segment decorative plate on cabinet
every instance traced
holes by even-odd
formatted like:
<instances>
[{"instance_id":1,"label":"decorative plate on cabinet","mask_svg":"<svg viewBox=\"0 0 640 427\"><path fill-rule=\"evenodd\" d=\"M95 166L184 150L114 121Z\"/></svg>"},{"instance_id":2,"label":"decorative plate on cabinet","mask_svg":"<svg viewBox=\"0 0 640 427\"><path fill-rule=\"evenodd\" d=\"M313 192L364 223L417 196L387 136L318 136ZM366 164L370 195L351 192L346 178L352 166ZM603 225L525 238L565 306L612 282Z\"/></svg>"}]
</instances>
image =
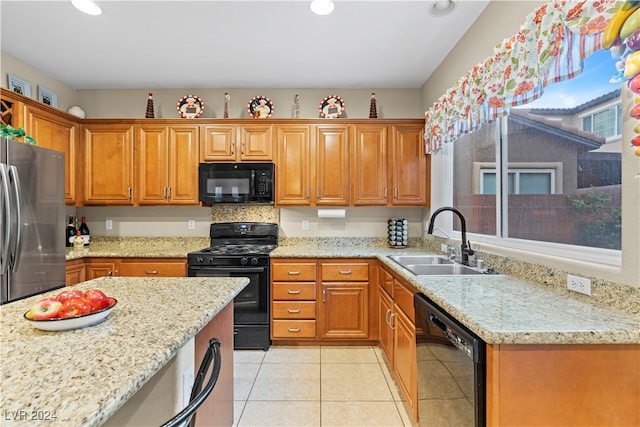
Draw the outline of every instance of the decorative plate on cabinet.
<instances>
[{"instance_id":1,"label":"decorative plate on cabinet","mask_svg":"<svg viewBox=\"0 0 640 427\"><path fill-rule=\"evenodd\" d=\"M186 95L179 99L177 105L177 110L179 114L182 118L196 118L200 116L204 110L204 104L203 100L199 97L195 95Z\"/></svg>"},{"instance_id":2,"label":"decorative plate on cabinet","mask_svg":"<svg viewBox=\"0 0 640 427\"><path fill-rule=\"evenodd\" d=\"M329 95L322 100L319 107L319 112L322 117L327 118L336 118L340 116L343 112L345 108L345 104L344 99L337 95Z\"/></svg>"},{"instance_id":3,"label":"decorative plate on cabinet","mask_svg":"<svg viewBox=\"0 0 640 427\"><path fill-rule=\"evenodd\" d=\"M254 118L267 118L271 116L275 108L272 102L269 98L261 96L256 96L251 99L248 104L247 109L250 115Z\"/></svg>"}]
</instances>

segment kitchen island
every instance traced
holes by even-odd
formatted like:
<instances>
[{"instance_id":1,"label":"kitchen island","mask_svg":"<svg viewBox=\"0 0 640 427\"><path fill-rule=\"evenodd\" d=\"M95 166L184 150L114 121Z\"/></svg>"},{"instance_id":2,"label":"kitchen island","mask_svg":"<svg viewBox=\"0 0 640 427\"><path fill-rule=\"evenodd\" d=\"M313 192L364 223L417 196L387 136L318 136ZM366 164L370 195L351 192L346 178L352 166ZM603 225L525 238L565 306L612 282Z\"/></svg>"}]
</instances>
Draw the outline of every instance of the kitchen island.
<instances>
[{"instance_id":1,"label":"kitchen island","mask_svg":"<svg viewBox=\"0 0 640 427\"><path fill-rule=\"evenodd\" d=\"M0 424L4 426L100 426L117 412L136 392L168 363L186 345L223 312L232 312L232 300L249 283L247 278L142 278L106 277L85 282L73 287L84 290L95 288L118 300L116 307L102 323L90 327L68 331L46 332L35 328L22 317L33 303L46 296L55 295L55 291L11 303L0 307L0 357L1 361ZM223 366L233 366L232 351L231 358L223 361ZM221 340L222 346L233 344ZM232 323L227 323L230 335ZM199 358L193 362L198 368Z\"/></svg>"}]
</instances>

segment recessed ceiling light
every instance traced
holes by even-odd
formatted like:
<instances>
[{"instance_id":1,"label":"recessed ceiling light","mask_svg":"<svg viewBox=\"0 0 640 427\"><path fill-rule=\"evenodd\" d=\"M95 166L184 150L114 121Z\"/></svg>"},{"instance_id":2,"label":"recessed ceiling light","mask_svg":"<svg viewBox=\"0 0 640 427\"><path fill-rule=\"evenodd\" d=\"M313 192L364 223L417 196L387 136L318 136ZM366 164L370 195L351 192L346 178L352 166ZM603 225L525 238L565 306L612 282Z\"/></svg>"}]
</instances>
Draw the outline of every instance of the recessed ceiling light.
<instances>
[{"instance_id":1,"label":"recessed ceiling light","mask_svg":"<svg viewBox=\"0 0 640 427\"><path fill-rule=\"evenodd\" d=\"M92 0L71 0L72 5L81 11L87 14L92 15L100 15L102 12L101 8Z\"/></svg>"},{"instance_id":2,"label":"recessed ceiling light","mask_svg":"<svg viewBox=\"0 0 640 427\"><path fill-rule=\"evenodd\" d=\"M455 9L456 5L456 0L438 0L431 3L428 10L429 14L435 17L441 17L449 14Z\"/></svg>"},{"instance_id":3,"label":"recessed ceiling light","mask_svg":"<svg viewBox=\"0 0 640 427\"><path fill-rule=\"evenodd\" d=\"M327 15L331 13L334 9L334 2L331 0L313 0L310 5L311 11L318 15Z\"/></svg>"}]
</instances>

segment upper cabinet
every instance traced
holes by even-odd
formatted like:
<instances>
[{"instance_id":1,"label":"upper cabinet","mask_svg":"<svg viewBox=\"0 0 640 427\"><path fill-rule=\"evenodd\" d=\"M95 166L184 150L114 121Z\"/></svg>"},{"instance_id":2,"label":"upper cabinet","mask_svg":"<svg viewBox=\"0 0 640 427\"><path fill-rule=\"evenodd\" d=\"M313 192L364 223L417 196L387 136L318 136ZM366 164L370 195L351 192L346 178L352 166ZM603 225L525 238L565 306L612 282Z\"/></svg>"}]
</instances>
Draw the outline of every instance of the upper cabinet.
<instances>
[{"instance_id":1,"label":"upper cabinet","mask_svg":"<svg viewBox=\"0 0 640 427\"><path fill-rule=\"evenodd\" d=\"M199 156L198 145L200 129L198 125L165 125L143 124L136 126L136 134L134 155L135 161L135 186L134 191L136 204L143 205L198 205L198 170Z\"/></svg>"},{"instance_id":2,"label":"upper cabinet","mask_svg":"<svg viewBox=\"0 0 640 427\"><path fill-rule=\"evenodd\" d=\"M393 125L390 154L391 174L391 187L393 192L390 204L396 206L427 206L429 186L427 182L429 164L425 151L425 146L423 138L423 127L414 125Z\"/></svg>"},{"instance_id":3,"label":"upper cabinet","mask_svg":"<svg viewBox=\"0 0 640 427\"><path fill-rule=\"evenodd\" d=\"M133 195L134 175L133 167L134 139L134 126L130 124L85 124L84 129L84 156L85 170L84 203L88 205L134 205Z\"/></svg>"},{"instance_id":4,"label":"upper cabinet","mask_svg":"<svg viewBox=\"0 0 640 427\"><path fill-rule=\"evenodd\" d=\"M227 125L207 124L203 126L203 135L200 150L200 161L204 162L223 161L234 161L261 162L272 161L274 156L273 151L273 126L269 123L248 123L243 125L231 124Z\"/></svg>"},{"instance_id":5,"label":"upper cabinet","mask_svg":"<svg viewBox=\"0 0 640 427\"><path fill-rule=\"evenodd\" d=\"M277 151L275 164L276 170L276 205L308 206L312 203L311 196L311 125L300 125L288 124L276 126Z\"/></svg>"},{"instance_id":6,"label":"upper cabinet","mask_svg":"<svg viewBox=\"0 0 640 427\"><path fill-rule=\"evenodd\" d=\"M387 125L369 124L360 124L352 126L351 161L351 186L352 202L354 206L386 206L389 191L388 176L387 142L389 130Z\"/></svg>"},{"instance_id":7,"label":"upper cabinet","mask_svg":"<svg viewBox=\"0 0 640 427\"><path fill-rule=\"evenodd\" d=\"M349 125L333 124L331 125L317 125L316 130L315 157L315 174L316 180L315 187L315 205L320 206L327 205L348 206L350 202L349 190L350 186L349 165Z\"/></svg>"},{"instance_id":8,"label":"upper cabinet","mask_svg":"<svg viewBox=\"0 0 640 427\"><path fill-rule=\"evenodd\" d=\"M34 138L39 146L65 153L65 201L67 205L76 205L82 202L81 192L82 188L82 174L80 150L80 124L75 117L49 106L6 90L2 89L1 95L2 115L2 123L18 128L22 127L26 133Z\"/></svg>"}]
</instances>

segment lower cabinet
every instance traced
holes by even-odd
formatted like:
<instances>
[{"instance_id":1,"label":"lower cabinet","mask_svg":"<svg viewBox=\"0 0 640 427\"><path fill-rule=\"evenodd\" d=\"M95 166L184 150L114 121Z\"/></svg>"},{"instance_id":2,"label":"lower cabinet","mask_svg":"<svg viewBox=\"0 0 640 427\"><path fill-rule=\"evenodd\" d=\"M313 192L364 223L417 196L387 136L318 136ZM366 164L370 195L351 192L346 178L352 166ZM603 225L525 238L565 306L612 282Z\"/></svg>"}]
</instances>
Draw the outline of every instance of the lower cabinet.
<instances>
[{"instance_id":1,"label":"lower cabinet","mask_svg":"<svg viewBox=\"0 0 640 427\"><path fill-rule=\"evenodd\" d=\"M110 276L145 277L185 277L187 274L187 261L183 258L85 258L66 262L66 282L67 286L81 282L101 277Z\"/></svg>"},{"instance_id":2,"label":"lower cabinet","mask_svg":"<svg viewBox=\"0 0 640 427\"><path fill-rule=\"evenodd\" d=\"M375 272L376 261L363 259L277 259L271 258L271 339L275 341L325 342L338 340L359 342L377 340L377 319L369 313L377 311L371 290L372 282L374 287L377 282Z\"/></svg>"},{"instance_id":3,"label":"lower cabinet","mask_svg":"<svg viewBox=\"0 0 640 427\"><path fill-rule=\"evenodd\" d=\"M379 344L383 351L388 365L394 374L396 382L407 404L411 410L416 420L418 415L417 366L415 316L413 297L416 290L391 274L380 265L379 270L379 287L378 310L379 334Z\"/></svg>"}]
</instances>

